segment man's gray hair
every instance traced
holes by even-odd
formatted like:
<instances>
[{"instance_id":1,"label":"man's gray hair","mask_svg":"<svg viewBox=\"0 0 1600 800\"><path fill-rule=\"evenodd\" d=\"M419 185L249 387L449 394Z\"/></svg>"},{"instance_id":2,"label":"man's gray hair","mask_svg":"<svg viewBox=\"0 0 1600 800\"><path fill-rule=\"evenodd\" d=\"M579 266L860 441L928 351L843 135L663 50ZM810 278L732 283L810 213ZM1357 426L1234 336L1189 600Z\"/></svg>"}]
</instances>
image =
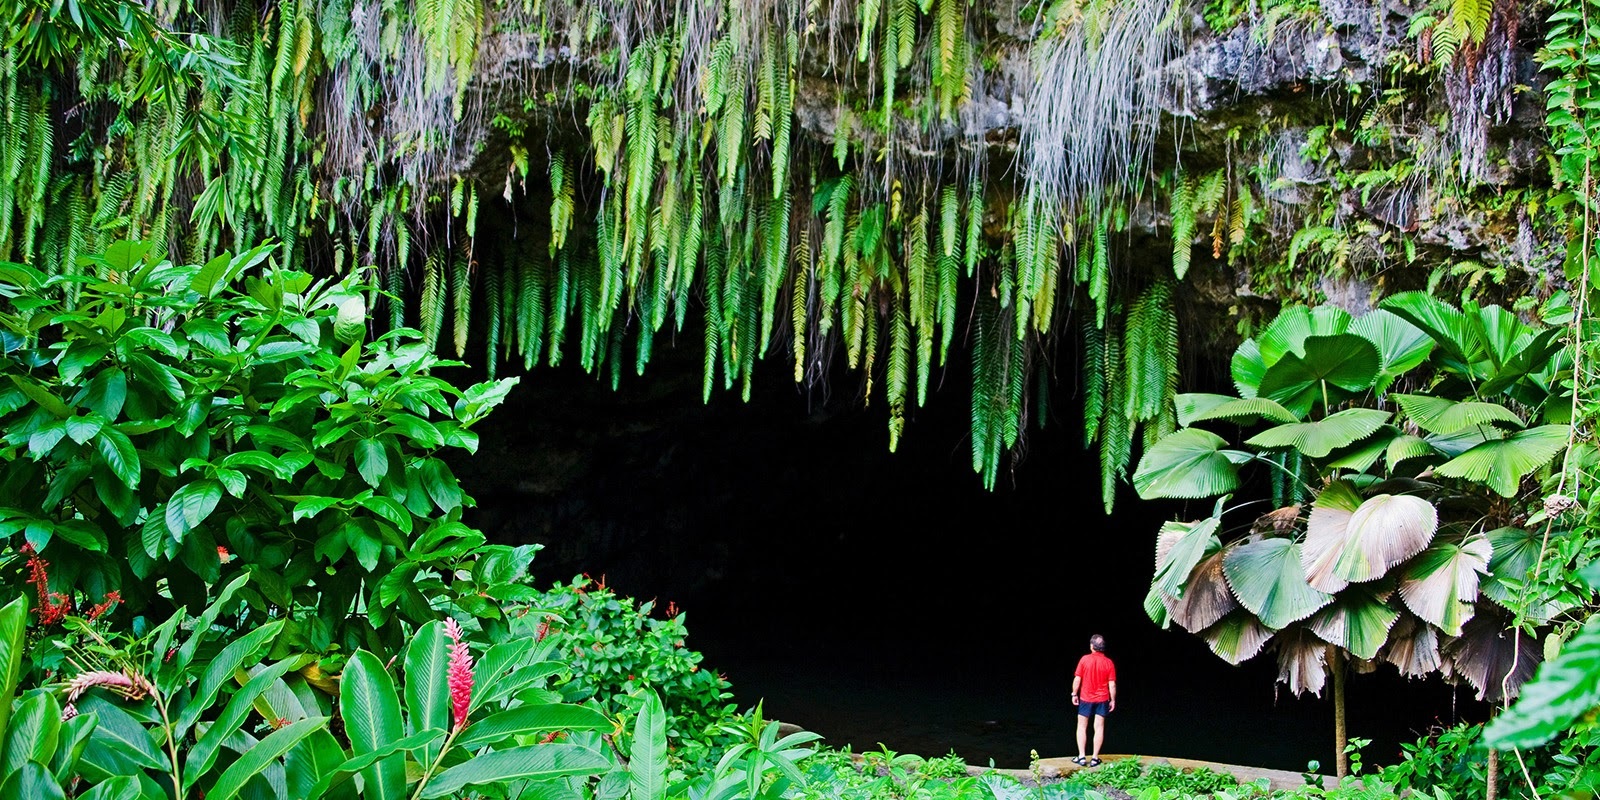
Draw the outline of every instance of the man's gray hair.
<instances>
[{"instance_id":1,"label":"man's gray hair","mask_svg":"<svg viewBox=\"0 0 1600 800\"><path fill-rule=\"evenodd\" d=\"M1105 650L1105 639L1099 634L1093 634L1089 640L1090 646L1093 651L1100 652Z\"/></svg>"}]
</instances>

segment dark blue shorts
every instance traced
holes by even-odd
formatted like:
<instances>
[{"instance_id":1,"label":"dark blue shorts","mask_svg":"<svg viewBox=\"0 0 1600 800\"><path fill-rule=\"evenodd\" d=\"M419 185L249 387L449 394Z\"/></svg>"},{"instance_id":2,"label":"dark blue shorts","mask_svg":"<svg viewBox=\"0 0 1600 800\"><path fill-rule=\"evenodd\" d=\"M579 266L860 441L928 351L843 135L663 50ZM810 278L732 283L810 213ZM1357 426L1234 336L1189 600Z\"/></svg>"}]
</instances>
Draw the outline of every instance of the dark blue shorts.
<instances>
[{"instance_id":1,"label":"dark blue shorts","mask_svg":"<svg viewBox=\"0 0 1600 800\"><path fill-rule=\"evenodd\" d=\"M1079 703L1077 707L1079 716L1086 717L1099 716L1103 717L1108 715L1109 711L1109 702L1105 701L1099 702L1089 702L1085 701Z\"/></svg>"}]
</instances>

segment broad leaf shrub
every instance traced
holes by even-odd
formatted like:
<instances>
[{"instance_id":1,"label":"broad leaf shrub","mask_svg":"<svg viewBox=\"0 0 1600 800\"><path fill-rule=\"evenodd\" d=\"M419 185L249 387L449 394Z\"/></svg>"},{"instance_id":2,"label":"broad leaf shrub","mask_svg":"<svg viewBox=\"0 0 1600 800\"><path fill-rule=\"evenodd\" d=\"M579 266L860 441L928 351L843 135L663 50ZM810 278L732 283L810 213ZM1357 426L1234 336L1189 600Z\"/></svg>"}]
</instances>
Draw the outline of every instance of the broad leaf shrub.
<instances>
[{"instance_id":1,"label":"broad leaf shrub","mask_svg":"<svg viewBox=\"0 0 1600 800\"><path fill-rule=\"evenodd\" d=\"M418 624L431 620L446 596L470 601L464 612L492 619L521 557L507 549L482 551L483 537L459 521L467 499L440 455L448 449L474 450L478 439L470 429L504 398L514 381L479 384L460 391L430 373L441 365L413 330L399 330L368 342L362 285L273 267L270 246L196 265L178 265L159 259L143 244L123 242L86 259L91 277L52 277L23 265L0 265L0 431L0 533L12 557L4 578L11 591L34 593L39 623L119 598L118 618L165 619L178 605L198 614L221 586L243 575L241 629L283 614L282 647L320 652L397 648L404 641L402 619Z\"/></svg>"},{"instance_id":2,"label":"broad leaf shrub","mask_svg":"<svg viewBox=\"0 0 1600 800\"><path fill-rule=\"evenodd\" d=\"M636 705L639 688L649 687L660 694L669 712L668 734L676 746L696 750L715 737L724 718L733 712L729 683L713 670L701 668L701 654L686 647L686 616L670 605L664 618L653 617L654 602L639 603L584 575L541 592L535 604L550 613L549 618L526 617L517 621L518 631L533 626L532 635L547 634L573 668L572 677L561 689L569 701L599 700L602 706L620 711ZM702 753L683 753L686 760L695 761Z\"/></svg>"}]
</instances>

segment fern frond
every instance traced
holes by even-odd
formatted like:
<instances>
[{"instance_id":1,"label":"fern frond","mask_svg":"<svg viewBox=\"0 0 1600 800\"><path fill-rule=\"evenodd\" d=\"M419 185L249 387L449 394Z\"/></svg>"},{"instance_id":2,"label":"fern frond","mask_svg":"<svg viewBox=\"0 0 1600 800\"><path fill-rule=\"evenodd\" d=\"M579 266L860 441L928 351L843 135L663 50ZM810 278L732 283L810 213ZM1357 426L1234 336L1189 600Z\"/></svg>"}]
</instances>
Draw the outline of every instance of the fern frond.
<instances>
[{"instance_id":1,"label":"fern frond","mask_svg":"<svg viewBox=\"0 0 1600 800\"><path fill-rule=\"evenodd\" d=\"M1195 179L1179 170L1174 174L1171 202L1173 273L1180 280L1184 278L1189 268L1197 219Z\"/></svg>"},{"instance_id":2,"label":"fern frond","mask_svg":"<svg viewBox=\"0 0 1600 800\"><path fill-rule=\"evenodd\" d=\"M425 343L430 351L436 351L445 311L445 278L444 273L447 266L445 252L435 247L425 258L422 290L419 300L419 314Z\"/></svg>"}]
</instances>

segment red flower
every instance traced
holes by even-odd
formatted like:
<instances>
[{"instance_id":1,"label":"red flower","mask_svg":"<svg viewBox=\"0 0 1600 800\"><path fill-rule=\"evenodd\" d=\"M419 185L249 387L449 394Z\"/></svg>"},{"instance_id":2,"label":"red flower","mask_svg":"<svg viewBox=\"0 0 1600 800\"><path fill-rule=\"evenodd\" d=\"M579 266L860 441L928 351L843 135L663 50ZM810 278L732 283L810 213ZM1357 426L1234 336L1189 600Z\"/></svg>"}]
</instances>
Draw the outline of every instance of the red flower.
<instances>
[{"instance_id":1,"label":"red flower","mask_svg":"<svg viewBox=\"0 0 1600 800\"><path fill-rule=\"evenodd\" d=\"M470 711L470 702L473 685L473 663L466 644L462 640L462 632L458 624L452 619L446 619L445 624L445 631L451 640L447 675L452 704L454 726L459 729L465 725Z\"/></svg>"},{"instance_id":2,"label":"red flower","mask_svg":"<svg viewBox=\"0 0 1600 800\"><path fill-rule=\"evenodd\" d=\"M90 609L87 615L89 620L96 620L105 614L114 606L121 603L122 599L119 592L115 591L111 591L106 594L104 600Z\"/></svg>"},{"instance_id":3,"label":"red flower","mask_svg":"<svg viewBox=\"0 0 1600 800\"><path fill-rule=\"evenodd\" d=\"M38 599L37 606L34 610L41 625L48 625L60 622L72 609L72 601L66 594L49 591L48 562L41 558L31 543L24 543L19 551L26 555L29 574L27 582L35 587Z\"/></svg>"}]
</instances>

